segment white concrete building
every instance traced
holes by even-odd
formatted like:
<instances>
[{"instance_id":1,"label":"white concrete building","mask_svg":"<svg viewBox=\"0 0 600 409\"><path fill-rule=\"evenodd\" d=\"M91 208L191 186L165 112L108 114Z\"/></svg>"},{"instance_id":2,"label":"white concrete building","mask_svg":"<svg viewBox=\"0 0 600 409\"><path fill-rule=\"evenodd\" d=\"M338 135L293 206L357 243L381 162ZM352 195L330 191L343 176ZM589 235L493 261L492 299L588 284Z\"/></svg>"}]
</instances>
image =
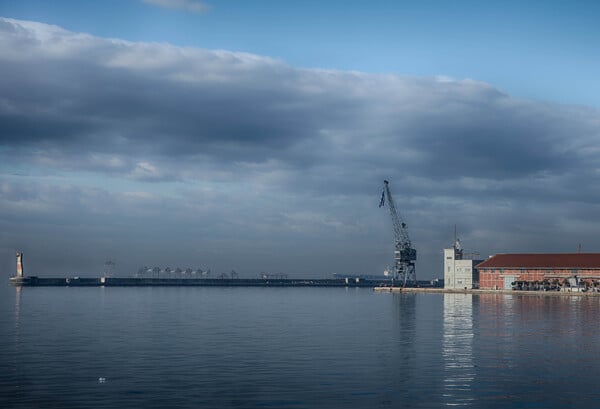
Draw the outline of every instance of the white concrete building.
<instances>
[{"instance_id":1,"label":"white concrete building","mask_svg":"<svg viewBox=\"0 0 600 409\"><path fill-rule=\"evenodd\" d=\"M471 289L479 287L479 271L474 267L482 261L480 260L467 259L463 258L463 251L460 245L460 241L457 239L453 247L451 248L444 249L444 288L453 289Z\"/></svg>"}]
</instances>

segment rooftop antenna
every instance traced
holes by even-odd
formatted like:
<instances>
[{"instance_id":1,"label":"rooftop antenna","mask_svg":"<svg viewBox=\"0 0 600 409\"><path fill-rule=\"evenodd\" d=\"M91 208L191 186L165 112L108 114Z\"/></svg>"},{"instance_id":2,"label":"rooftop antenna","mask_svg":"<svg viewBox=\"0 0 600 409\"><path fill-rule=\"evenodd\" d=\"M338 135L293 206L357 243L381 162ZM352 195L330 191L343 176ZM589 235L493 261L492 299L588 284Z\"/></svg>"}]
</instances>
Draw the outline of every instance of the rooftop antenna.
<instances>
[{"instance_id":1,"label":"rooftop antenna","mask_svg":"<svg viewBox=\"0 0 600 409\"><path fill-rule=\"evenodd\" d=\"M454 228L454 241L453 246L455 255L455 259L459 260L463 259L463 251L460 240L457 236L457 226L455 223Z\"/></svg>"}]
</instances>

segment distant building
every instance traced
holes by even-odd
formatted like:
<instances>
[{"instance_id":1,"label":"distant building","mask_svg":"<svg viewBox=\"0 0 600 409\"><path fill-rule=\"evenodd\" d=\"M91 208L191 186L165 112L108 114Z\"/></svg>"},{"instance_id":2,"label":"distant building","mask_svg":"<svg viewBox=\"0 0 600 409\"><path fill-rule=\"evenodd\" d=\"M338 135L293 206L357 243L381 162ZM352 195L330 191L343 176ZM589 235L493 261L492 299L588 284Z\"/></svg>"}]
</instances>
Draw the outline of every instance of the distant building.
<instances>
[{"instance_id":1,"label":"distant building","mask_svg":"<svg viewBox=\"0 0 600 409\"><path fill-rule=\"evenodd\" d=\"M464 256L463 251L461 247L460 240L456 239L453 247L444 249L444 288L451 289L468 289L479 288L479 273L476 267L481 261L472 259Z\"/></svg>"},{"instance_id":2,"label":"distant building","mask_svg":"<svg viewBox=\"0 0 600 409\"><path fill-rule=\"evenodd\" d=\"M565 283L569 286L573 282L591 285L596 285L600 279L600 253L545 253L541 254L497 254L484 261L476 266L480 273L480 289L512 289L514 285L553 283L560 284Z\"/></svg>"}]
</instances>

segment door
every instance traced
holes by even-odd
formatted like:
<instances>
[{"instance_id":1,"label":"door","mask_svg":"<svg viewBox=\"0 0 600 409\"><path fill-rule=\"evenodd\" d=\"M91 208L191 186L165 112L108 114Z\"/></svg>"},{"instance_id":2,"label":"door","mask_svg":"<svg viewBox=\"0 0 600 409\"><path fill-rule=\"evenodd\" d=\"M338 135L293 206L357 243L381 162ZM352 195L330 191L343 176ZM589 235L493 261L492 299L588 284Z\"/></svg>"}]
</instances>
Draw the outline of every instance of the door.
<instances>
[{"instance_id":1,"label":"door","mask_svg":"<svg viewBox=\"0 0 600 409\"><path fill-rule=\"evenodd\" d=\"M504 276L504 289L507 290L511 290L512 288L512 284L515 280L515 277L513 276Z\"/></svg>"}]
</instances>

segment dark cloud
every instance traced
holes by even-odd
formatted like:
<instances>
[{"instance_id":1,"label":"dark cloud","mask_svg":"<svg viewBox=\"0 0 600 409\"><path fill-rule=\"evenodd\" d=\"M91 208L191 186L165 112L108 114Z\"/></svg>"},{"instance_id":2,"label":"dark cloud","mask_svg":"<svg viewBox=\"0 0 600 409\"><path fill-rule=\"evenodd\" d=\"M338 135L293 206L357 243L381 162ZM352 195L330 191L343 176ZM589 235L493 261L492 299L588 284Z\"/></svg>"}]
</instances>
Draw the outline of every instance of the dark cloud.
<instances>
[{"instance_id":1,"label":"dark cloud","mask_svg":"<svg viewBox=\"0 0 600 409\"><path fill-rule=\"evenodd\" d=\"M425 277L439 274L440 248L450 242L454 223L459 225L466 246L485 252L574 249L573 243L585 239L587 249L600 251L591 226L598 227L598 171L600 112L591 108L554 105L515 99L486 84L475 81L409 77L295 68L273 59L249 54L102 39L38 23L0 19L0 204L3 248L24 246L45 257L66 247L78 249L94 258L93 253L120 254L132 264L175 263L179 259L249 272L277 269L291 272L380 271L390 262L391 231L385 211L376 208L382 180L389 177L403 216L409 223L413 239L422 256L419 261ZM52 258L55 268L67 268ZM54 231L60 238L47 241Z\"/></svg>"}]
</instances>

